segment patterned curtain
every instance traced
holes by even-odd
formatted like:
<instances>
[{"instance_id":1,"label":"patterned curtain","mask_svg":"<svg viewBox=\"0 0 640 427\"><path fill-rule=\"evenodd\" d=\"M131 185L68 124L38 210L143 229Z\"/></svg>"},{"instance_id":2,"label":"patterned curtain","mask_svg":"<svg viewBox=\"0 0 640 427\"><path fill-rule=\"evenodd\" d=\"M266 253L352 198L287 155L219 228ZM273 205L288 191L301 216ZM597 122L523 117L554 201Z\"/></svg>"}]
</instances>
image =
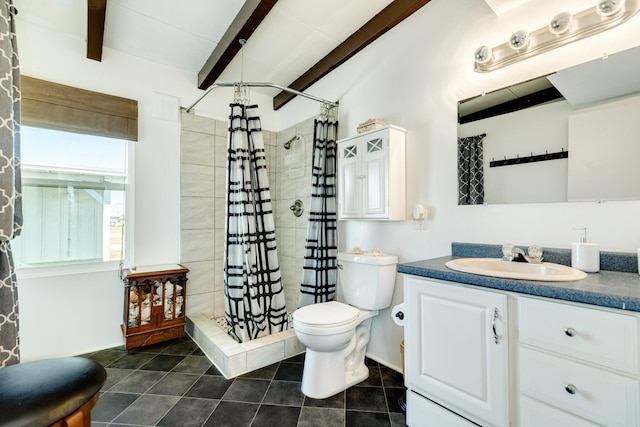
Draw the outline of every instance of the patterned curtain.
<instances>
[{"instance_id":1,"label":"patterned curtain","mask_svg":"<svg viewBox=\"0 0 640 427\"><path fill-rule=\"evenodd\" d=\"M312 185L302 278L298 307L311 304L329 301L334 299L337 277L337 258L336 173L336 142L338 122L328 118L320 120L316 119L314 125L313 159L312 172Z\"/></svg>"},{"instance_id":2,"label":"patterned curtain","mask_svg":"<svg viewBox=\"0 0 640 427\"><path fill-rule=\"evenodd\" d=\"M0 196L1 201L0 206L0 368L19 362L18 305L17 284L10 244L10 240L19 235L22 226L21 181L19 156L20 152L20 88L19 65L14 20L15 9L11 0L1 0L0 7L0 95Z\"/></svg>"},{"instance_id":3,"label":"patterned curtain","mask_svg":"<svg viewBox=\"0 0 640 427\"><path fill-rule=\"evenodd\" d=\"M228 151L224 269L225 293L225 315L229 328L229 333L238 343L285 330L289 325L277 254L275 228L266 164L266 160L260 120L257 114L257 106L248 106L242 103L232 103L230 107Z\"/></svg>"},{"instance_id":4,"label":"patterned curtain","mask_svg":"<svg viewBox=\"0 0 640 427\"><path fill-rule=\"evenodd\" d=\"M483 160L483 140L486 134L482 134L470 137L458 138L458 171L459 191L458 204L463 205L484 204L484 183Z\"/></svg>"}]
</instances>

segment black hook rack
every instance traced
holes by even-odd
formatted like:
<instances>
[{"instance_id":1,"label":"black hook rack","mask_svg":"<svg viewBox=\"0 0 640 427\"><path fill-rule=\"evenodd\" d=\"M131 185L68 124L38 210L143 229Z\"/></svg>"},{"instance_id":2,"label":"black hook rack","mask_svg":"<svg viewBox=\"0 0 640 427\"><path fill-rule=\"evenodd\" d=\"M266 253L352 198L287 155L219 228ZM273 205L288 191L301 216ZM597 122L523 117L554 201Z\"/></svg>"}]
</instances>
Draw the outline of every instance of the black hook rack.
<instances>
[{"instance_id":1,"label":"black hook rack","mask_svg":"<svg viewBox=\"0 0 640 427\"><path fill-rule=\"evenodd\" d=\"M559 159L568 158L568 151L562 150L563 151L552 153L548 153L537 155L533 155L533 153L529 156L522 157L518 156L514 158L507 159L506 157L502 160L496 160L492 159L490 163L490 167L496 167L512 165L528 163L536 162Z\"/></svg>"}]
</instances>

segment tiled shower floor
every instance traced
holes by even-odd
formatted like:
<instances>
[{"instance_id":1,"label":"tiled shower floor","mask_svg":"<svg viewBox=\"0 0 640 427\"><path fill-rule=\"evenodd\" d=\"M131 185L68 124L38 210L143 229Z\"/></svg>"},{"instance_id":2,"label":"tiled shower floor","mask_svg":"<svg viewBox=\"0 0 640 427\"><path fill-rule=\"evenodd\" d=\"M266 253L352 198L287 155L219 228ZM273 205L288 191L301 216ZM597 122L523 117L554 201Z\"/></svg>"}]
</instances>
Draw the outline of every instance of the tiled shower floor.
<instances>
[{"instance_id":1,"label":"tiled shower floor","mask_svg":"<svg viewBox=\"0 0 640 427\"><path fill-rule=\"evenodd\" d=\"M92 413L92 426L151 426L196 427L205 426L226 427L306 427L405 426L405 416L398 405L398 399L404 392L402 375L367 358L370 374L367 380L328 399L318 400L306 397L300 392L304 354L276 363L233 379L225 379L191 339L181 341L175 341L137 349L129 356L122 346L85 355L105 366L108 375L99 400Z\"/></svg>"}]
</instances>

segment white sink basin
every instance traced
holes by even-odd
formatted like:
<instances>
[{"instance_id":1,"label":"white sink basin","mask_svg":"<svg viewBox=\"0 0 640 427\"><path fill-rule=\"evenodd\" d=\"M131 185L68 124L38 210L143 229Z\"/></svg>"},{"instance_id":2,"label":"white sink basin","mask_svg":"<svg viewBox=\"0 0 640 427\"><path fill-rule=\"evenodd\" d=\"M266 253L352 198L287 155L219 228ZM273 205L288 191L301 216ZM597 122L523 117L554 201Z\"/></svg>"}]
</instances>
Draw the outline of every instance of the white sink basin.
<instances>
[{"instance_id":1,"label":"white sink basin","mask_svg":"<svg viewBox=\"0 0 640 427\"><path fill-rule=\"evenodd\" d=\"M576 281L587 277L587 274L574 268L558 264L543 262L538 264L507 261L495 258L462 258L449 261L444 265L453 270L480 275L502 278L518 279L542 281Z\"/></svg>"}]
</instances>

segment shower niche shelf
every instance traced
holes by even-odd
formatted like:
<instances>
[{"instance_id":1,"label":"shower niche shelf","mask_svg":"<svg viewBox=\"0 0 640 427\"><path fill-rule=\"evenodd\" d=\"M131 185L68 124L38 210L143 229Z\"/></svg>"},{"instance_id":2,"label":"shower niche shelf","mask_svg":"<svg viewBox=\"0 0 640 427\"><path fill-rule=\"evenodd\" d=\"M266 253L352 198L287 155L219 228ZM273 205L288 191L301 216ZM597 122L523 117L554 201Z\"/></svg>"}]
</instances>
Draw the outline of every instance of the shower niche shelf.
<instances>
[{"instance_id":1,"label":"shower niche shelf","mask_svg":"<svg viewBox=\"0 0 640 427\"><path fill-rule=\"evenodd\" d=\"M177 338L182 339L185 333L185 326L186 290L188 269L178 264L131 268L123 270L124 296L123 324L121 326L126 348L130 354L132 348L145 346Z\"/></svg>"},{"instance_id":2,"label":"shower niche shelf","mask_svg":"<svg viewBox=\"0 0 640 427\"><path fill-rule=\"evenodd\" d=\"M406 220L406 185L405 166L406 162L405 145L406 130L392 125L366 132L353 137L337 141L338 159L338 219Z\"/></svg>"}]
</instances>

